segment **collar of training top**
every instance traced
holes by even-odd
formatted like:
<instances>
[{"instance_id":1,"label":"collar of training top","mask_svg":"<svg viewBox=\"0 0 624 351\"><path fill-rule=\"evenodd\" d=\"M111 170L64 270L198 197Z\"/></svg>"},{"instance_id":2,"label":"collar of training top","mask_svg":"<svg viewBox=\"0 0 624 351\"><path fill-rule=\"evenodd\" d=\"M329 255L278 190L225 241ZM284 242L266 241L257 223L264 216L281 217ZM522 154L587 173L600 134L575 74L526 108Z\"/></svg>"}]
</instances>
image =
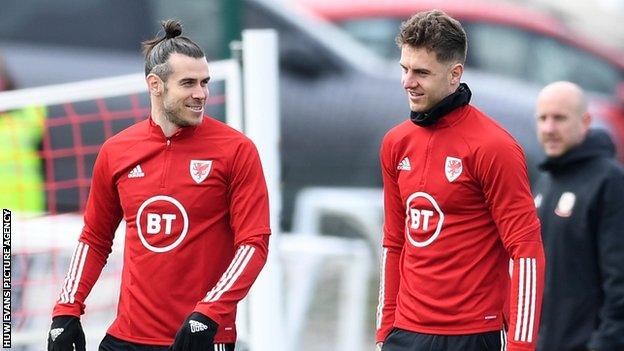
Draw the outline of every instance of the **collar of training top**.
<instances>
[{"instance_id":1,"label":"collar of training top","mask_svg":"<svg viewBox=\"0 0 624 351\"><path fill-rule=\"evenodd\" d=\"M472 94L467 84L461 83L455 92L447 96L429 110L422 112L417 112L411 111L410 118L412 122L419 126L424 127L430 126L436 123L443 117L457 108L467 105L470 101Z\"/></svg>"}]
</instances>

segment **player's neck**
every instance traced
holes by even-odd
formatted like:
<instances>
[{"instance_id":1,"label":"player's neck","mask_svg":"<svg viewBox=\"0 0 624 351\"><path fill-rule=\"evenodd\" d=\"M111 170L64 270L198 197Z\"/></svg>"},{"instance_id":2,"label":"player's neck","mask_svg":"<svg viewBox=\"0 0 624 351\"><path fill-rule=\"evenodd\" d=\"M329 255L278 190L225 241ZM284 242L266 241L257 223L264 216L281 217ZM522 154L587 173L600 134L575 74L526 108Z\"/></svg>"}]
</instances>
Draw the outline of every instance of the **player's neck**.
<instances>
[{"instance_id":1,"label":"player's neck","mask_svg":"<svg viewBox=\"0 0 624 351\"><path fill-rule=\"evenodd\" d=\"M166 138L170 138L180 127L173 123L169 121L161 111L156 111L152 109L151 117L154 123L158 125L161 129L163 133Z\"/></svg>"}]
</instances>

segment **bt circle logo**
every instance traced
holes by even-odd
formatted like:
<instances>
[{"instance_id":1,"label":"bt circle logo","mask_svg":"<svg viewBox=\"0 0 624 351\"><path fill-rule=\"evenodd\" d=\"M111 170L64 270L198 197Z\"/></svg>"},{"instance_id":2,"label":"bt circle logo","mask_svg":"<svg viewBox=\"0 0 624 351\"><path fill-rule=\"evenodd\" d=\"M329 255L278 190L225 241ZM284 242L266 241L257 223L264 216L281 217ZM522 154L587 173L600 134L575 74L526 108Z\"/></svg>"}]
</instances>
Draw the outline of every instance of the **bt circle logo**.
<instances>
[{"instance_id":1,"label":"bt circle logo","mask_svg":"<svg viewBox=\"0 0 624 351\"><path fill-rule=\"evenodd\" d=\"M435 200L431 195L423 192L416 192L409 196L406 202L406 218L405 229L406 235L410 243L417 247L425 247L431 244L439 235L441 231L444 219L444 214Z\"/></svg>"},{"instance_id":2,"label":"bt circle logo","mask_svg":"<svg viewBox=\"0 0 624 351\"><path fill-rule=\"evenodd\" d=\"M159 253L170 251L179 245L184 239L188 231L189 223L187 214L184 208L180 202L169 196L160 195L149 198L141 205L137 213L136 222L137 230L139 238L144 246L151 251Z\"/></svg>"}]
</instances>

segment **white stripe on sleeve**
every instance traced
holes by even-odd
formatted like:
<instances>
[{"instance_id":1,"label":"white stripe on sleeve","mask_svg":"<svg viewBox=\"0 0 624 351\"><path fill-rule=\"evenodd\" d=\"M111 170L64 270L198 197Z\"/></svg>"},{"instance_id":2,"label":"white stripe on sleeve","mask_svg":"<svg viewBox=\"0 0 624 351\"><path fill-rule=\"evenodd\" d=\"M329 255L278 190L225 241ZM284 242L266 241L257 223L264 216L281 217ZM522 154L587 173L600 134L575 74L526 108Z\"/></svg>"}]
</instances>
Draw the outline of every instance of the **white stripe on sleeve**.
<instances>
[{"instance_id":1,"label":"white stripe on sleeve","mask_svg":"<svg viewBox=\"0 0 624 351\"><path fill-rule=\"evenodd\" d=\"M62 290L60 298L60 303L73 303L72 294L74 287L78 285L77 278L79 281L82 271L82 267L84 267L84 260L86 260L86 252L89 246L79 241L71 260L69 269L65 280L64 281ZM75 295L74 291L73 295Z\"/></svg>"},{"instance_id":2,"label":"white stripe on sleeve","mask_svg":"<svg viewBox=\"0 0 624 351\"><path fill-rule=\"evenodd\" d=\"M522 306L524 286L524 275L525 277L524 268L525 264L524 263L524 258L520 258L520 262L518 266L519 270L518 278L519 280L518 296L517 311L517 318L515 328L515 333L514 340L517 341L520 339L520 330L522 318Z\"/></svg>"},{"instance_id":3,"label":"white stripe on sleeve","mask_svg":"<svg viewBox=\"0 0 624 351\"><path fill-rule=\"evenodd\" d=\"M381 327L383 317L383 313L385 294L385 271L388 248L383 248L381 262L380 282L378 304L376 318L377 318L376 323L376 328L378 331Z\"/></svg>"},{"instance_id":4,"label":"white stripe on sleeve","mask_svg":"<svg viewBox=\"0 0 624 351\"><path fill-rule=\"evenodd\" d=\"M537 270L535 258L520 258L518 277L519 281L518 288L518 299L517 314L514 341L533 342L533 335L535 319L537 284Z\"/></svg>"},{"instance_id":5,"label":"white stripe on sleeve","mask_svg":"<svg viewBox=\"0 0 624 351\"><path fill-rule=\"evenodd\" d=\"M203 301L206 302L213 302L219 299L222 295L224 293L230 289L244 270L246 266L251 259L255 251L255 247L244 245L238 250L242 253L236 257L228 269L222 276L216 286L206 296Z\"/></svg>"},{"instance_id":6,"label":"white stripe on sleeve","mask_svg":"<svg viewBox=\"0 0 624 351\"><path fill-rule=\"evenodd\" d=\"M232 262L228 268L223 274L220 279L212 290L208 292L206 296L203 301L205 302L212 298L218 289L223 286L224 282L227 278L227 277L231 276L231 272L238 266L238 262L240 261L240 257L243 252L247 252L245 246L241 246L237 251L232 261Z\"/></svg>"},{"instance_id":7,"label":"white stripe on sleeve","mask_svg":"<svg viewBox=\"0 0 624 351\"><path fill-rule=\"evenodd\" d=\"M89 248L90 247L86 244L85 243L83 250L75 282L72 290L69 297L70 299L70 303L74 303L75 301L75 296L79 285L86 259Z\"/></svg>"},{"instance_id":8,"label":"white stripe on sleeve","mask_svg":"<svg viewBox=\"0 0 624 351\"><path fill-rule=\"evenodd\" d=\"M59 301L62 303L67 303L69 299L66 297L68 293L68 289L67 287L70 279L71 279L74 268L76 265L76 257L80 257L80 251L82 246L82 242L78 242L78 243L70 261L69 267L61 290Z\"/></svg>"},{"instance_id":9,"label":"white stripe on sleeve","mask_svg":"<svg viewBox=\"0 0 624 351\"><path fill-rule=\"evenodd\" d=\"M526 266L525 291L523 311L522 317L522 324L521 341L525 342L527 341L528 321L530 307L531 295L531 280L532 272L530 259L527 258L525 261Z\"/></svg>"},{"instance_id":10,"label":"white stripe on sleeve","mask_svg":"<svg viewBox=\"0 0 624 351\"><path fill-rule=\"evenodd\" d=\"M531 303L530 318L528 336L528 342L532 342L535 315L536 305L536 283L537 279L536 274L536 259L532 257L531 261L532 267L532 273L531 282L532 280Z\"/></svg>"}]
</instances>

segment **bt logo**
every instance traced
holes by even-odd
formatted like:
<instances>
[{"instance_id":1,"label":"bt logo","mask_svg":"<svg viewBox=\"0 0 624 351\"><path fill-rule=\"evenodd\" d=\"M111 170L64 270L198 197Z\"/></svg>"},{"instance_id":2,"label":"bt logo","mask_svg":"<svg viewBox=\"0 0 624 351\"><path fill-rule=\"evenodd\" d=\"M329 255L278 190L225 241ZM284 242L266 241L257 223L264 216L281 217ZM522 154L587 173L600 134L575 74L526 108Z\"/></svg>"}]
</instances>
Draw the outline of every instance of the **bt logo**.
<instances>
[{"instance_id":1,"label":"bt logo","mask_svg":"<svg viewBox=\"0 0 624 351\"><path fill-rule=\"evenodd\" d=\"M164 234L167 235L171 234L172 221L178 217L174 214L164 214L161 216L156 213L147 213L147 234L158 234L161 230L161 223L163 219L165 222L165 230Z\"/></svg>"},{"instance_id":2,"label":"bt logo","mask_svg":"<svg viewBox=\"0 0 624 351\"><path fill-rule=\"evenodd\" d=\"M422 229L423 231L427 231L429 226L429 219L433 216L434 212L429 210L409 209L411 220L411 229L416 230Z\"/></svg>"},{"instance_id":3,"label":"bt logo","mask_svg":"<svg viewBox=\"0 0 624 351\"><path fill-rule=\"evenodd\" d=\"M440 234L444 220L444 214L435 200L431 195L423 192L416 192L409 196L406 202L406 214L405 227L406 237L413 246L420 247L425 247L431 244Z\"/></svg>"},{"instance_id":4,"label":"bt logo","mask_svg":"<svg viewBox=\"0 0 624 351\"><path fill-rule=\"evenodd\" d=\"M189 225L188 216L185 209L179 201L169 196L160 195L149 198L141 205L137 213L136 220L136 225L139 238L144 246L149 250L154 252L161 253L169 251L177 247L184 239L187 234Z\"/></svg>"}]
</instances>

